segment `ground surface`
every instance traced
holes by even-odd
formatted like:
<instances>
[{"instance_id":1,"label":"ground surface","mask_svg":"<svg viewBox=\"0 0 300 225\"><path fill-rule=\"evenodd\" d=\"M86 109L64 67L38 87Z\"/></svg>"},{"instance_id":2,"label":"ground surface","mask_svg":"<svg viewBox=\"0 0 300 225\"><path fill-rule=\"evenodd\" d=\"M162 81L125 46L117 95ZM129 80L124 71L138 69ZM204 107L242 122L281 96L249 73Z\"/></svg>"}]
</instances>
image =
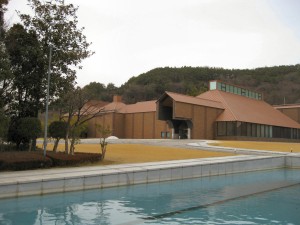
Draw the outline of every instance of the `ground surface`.
<instances>
[{"instance_id":1,"label":"ground surface","mask_svg":"<svg viewBox=\"0 0 300 225\"><path fill-rule=\"evenodd\" d=\"M229 153L205 151L192 149L184 148L184 146L180 147L155 145L143 144L112 144L108 144L107 151L104 162L100 162L97 164L114 164L135 163L148 162L165 161L172 160L191 159L196 158L219 157L233 155ZM99 144L77 144L75 152L94 153L101 153ZM59 144L59 150L63 150L64 146L63 144ZM50 150L53 145L49 144L48 146Z\"/></svg>"},{"instance_id":2,"label":"ground surface","mask_svg":"<svg viewBox=\"0 0 300 225\"><path fill-rule=\"evenodd\" d=\"M48 167L52 165L59 166L69 166L80 163L80 165L109 165L114 164L137 163L176 160L201 158L214 157L220 157L233 155L233 153L225 152L218 152L218 150L211 149L207 150L201 150L201 147L194 147L187 144L204 142L201 140L131 140L127 139L121 140L111 140L107 147L107 152L104 161L99 161L99 155L101 151L98 139L84 139L80 144L76 145L75 156L68 156L64 154L55 154L51 152L53 146L50 142L48 146L50 162L42 157L43 156L42 151L38 152L14 152L0 153L0 168L7 169L18 167L18 170L27 168L29 161L34 167L32 168ZM300 143L259 142L235 141L215 141L209 145L237 148L275 151L300 153ZM60 144L58 149L62 152L64 148L64 144ZM95 153L90 158L89 154L79 154L82 153ZM7 167L7 163L13 165ZM38 146L43 147L40 143Z\"/></svg>"},{"instance_id":3,"label":"ground surface","mask_svg":"<svg viewBox=\"0 0 300 225\"><path fill-rule=\"evenodd\" d=\"M287 152L300 153L300 143L295 143L275 142L259 142L241 141L219 141L215 143L211 143L210 145L227 147L240 148L251 149L262 150L266 150L283 152Z\"/></svg>"}]
</instances>

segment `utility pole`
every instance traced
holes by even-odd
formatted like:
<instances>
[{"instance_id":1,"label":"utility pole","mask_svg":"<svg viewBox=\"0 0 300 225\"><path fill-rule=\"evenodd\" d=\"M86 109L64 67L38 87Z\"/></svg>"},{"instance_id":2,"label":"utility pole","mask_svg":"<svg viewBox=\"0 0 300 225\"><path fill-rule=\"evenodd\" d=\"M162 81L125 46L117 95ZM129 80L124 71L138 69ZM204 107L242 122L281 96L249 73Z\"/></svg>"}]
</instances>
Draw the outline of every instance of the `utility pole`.
<instances>
[{"instance_id":1,"label":"utility pole","mask_svg":"<svg viewBox=\"0 0 300 225\"><path fill-rule=\"evenodd\" d=\"M45 119L45 123L44 140L44 157L46 157L46 152L48 139L47 135L48 127L48 113L49 97L49 92L50 80L51 68L52 52L52 46L50 43L49 58L48 72L47 85L47 91L46 104Z\"/></svg>"}]
</instances>

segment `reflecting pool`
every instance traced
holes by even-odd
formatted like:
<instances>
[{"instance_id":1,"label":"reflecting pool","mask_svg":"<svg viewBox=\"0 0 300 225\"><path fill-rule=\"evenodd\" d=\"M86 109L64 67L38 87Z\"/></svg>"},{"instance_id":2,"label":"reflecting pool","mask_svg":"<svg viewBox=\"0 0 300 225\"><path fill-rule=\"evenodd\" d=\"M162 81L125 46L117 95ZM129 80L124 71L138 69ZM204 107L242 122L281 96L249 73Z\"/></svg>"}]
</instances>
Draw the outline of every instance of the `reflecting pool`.
<instances>
[{"instance_id":1,"label":"reflecting pool","mask_svg":"<svg viewBox=\"0 0 300 225\"><path fill-rule=\"evenodd\" d=\"M42 196L33 196L14 199L6 199L0 200L0 224L101 224L105 225L112 224L224 224L299 224L300 218L300 170L273 170L234 174L230 175L206 177L198 179L190 179L166 182L119 187L48 195Z\"/></svg>"}]
</instances>

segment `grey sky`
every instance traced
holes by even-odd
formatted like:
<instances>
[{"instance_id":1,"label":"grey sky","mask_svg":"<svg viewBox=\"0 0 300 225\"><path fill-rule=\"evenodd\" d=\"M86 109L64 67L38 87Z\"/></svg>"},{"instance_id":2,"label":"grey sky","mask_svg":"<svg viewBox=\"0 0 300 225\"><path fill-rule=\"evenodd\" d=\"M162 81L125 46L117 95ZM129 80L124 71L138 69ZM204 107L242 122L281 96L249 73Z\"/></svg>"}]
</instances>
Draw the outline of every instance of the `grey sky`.
<instances>
[{"instance_id":1,"label":"grey sky","mask_svg":"<svg viewBox=\"0 0 300 225\"><path fill-rule=\"evenodd\" d=\"M296 0L91 0L87 1L77 0L65 0L66 3L72 3L79 6L78 16L80 25L85 27L85 34L90 42L94 42L90 48L97 53L83 62L83 69L78 72L78 83L82 86L94 81L106 84L113 83L118 87L130 78L158 67L205 66L231 68L251 68L278 65L300 64L300 1ZM26 0L10 0L9 9L6 18L12 22L17 20L17 16L14 12L15 9L26 12Z\"/></svg>"}]
</instances>

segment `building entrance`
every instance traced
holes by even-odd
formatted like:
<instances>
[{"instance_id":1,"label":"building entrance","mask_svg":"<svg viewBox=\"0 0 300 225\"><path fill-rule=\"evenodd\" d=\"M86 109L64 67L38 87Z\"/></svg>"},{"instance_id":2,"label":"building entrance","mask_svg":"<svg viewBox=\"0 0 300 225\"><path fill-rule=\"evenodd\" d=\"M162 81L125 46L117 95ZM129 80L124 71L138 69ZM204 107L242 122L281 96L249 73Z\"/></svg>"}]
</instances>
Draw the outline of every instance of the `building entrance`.
<instances>
[{"instance_id":1,"label":"building entrance","mask_svg":"<svg viewBox=\"0 0 300 225\"><path fill-rule=\"evenodd\" d=\"M191 121L181 120L170 120L169 122L168 120L169 127L172 128L172 139L190 139L191 137L192 122Z\"/></svg>"}]
</instances>

